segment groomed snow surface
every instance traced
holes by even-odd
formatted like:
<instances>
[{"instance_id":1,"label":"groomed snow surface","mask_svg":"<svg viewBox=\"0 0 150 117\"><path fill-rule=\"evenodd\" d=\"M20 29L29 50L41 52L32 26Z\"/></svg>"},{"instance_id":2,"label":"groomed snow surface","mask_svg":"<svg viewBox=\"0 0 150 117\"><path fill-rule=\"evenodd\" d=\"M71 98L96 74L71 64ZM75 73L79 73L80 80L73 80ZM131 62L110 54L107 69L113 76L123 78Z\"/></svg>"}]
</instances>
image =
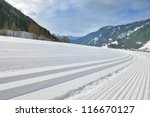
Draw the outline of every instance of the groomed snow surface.
<instances>
[{"instance_id":1,"label":"groomed snow surface","mask_svg":"<svg viewBox=\"0 0 150 117\"><path fill-rule=\"evenodd\" d=\"M34 40L18 38L0 36L0 99L14 99L18 100L31 99L35 100L36 99L86 99L84 100L90 99L94 100L98 99L102 100L107 99L105 100L117 99L121 100L125 99L130 100L138 99L141 100L146 99L150 99L150 53L136 52L121 50L104 48L92 47L77 45L61 43Z\"/></svg>"}]
</instances>

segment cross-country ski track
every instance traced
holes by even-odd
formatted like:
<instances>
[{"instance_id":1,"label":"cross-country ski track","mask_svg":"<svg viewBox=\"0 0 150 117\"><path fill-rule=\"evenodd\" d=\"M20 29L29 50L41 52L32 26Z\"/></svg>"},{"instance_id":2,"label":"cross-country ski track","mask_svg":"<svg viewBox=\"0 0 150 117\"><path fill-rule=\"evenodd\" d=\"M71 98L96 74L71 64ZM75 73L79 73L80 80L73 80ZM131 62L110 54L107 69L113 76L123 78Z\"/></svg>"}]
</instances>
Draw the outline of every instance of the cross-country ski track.
<instances>
[{"instance_id":1,"label":"cross-country ski track","mask_svg":"<svg viewBox=\"0 0 150 117\"><path fill-rule=\"evenodd\" d=\"M0 99L3 100L11 99L12 100L23 100L27 99L32 100L38 99L42 100L57 99L94 100L146 100L150 99L150 53L139 52L126 50L113 49L93 47L78 45L61 43L44 41L40 41L34 40L0 36Z\"/></svg>"}]
</instances>

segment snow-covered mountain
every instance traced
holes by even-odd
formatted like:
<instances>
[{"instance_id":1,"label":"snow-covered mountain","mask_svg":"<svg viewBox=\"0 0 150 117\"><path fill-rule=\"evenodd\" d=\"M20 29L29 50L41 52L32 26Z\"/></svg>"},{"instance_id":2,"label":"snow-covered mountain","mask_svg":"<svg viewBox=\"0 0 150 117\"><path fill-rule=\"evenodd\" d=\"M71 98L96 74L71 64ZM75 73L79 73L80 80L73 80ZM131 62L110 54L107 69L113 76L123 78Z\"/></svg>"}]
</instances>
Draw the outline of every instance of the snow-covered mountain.
<instances>
[{"instance_id":1,"label":"snow-covered mountain","mask_svg":"<svg viewBox=\"0 0 150 117\"><path fill-rule=\"evenodd\" d=\"M136 49L140 48L150 40L150 19L146 19L148 20L144 20L127 24L115 26L108 26L100 28L98 31L90 33L85 36L79 38L72 43L87 45L94 46L106 46L115 48Z\"/></svg>"}]
</instances>

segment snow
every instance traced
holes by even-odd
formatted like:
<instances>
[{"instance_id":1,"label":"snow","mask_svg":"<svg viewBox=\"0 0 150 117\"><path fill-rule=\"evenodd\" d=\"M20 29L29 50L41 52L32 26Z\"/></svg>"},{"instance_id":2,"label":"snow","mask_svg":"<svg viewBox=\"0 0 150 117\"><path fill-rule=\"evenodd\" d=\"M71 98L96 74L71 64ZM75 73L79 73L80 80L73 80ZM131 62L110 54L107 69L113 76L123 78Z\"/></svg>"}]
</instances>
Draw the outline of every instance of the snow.
<instances>
[{"instance_id":1,"label":"snow","mask_svg":"<svg viewBox=\"0 0 150 117\"><path fill-rule=\"evenodd\" d=\"M108 48L108 45L107 44L103 44L102 47L103 48Z\"/></svg>"},{"instance_id":2,"label":"snow","mask_svg":"<svg viewBox=\"0 0 150 117\"><path fill-rule=\"evenodd\" d=\"M149 25L150 23L150 22L147 22L146 25Z\"/></svg>"},{"instance_id":3,"label":"snow","mask_svg":"<svg viewBox=\"0 0 150 117\"><path fill-rule=\"evenodd\" d=\"M118 27L118 30L120 30L120 27Z\"/></svg>"},{"instance_id":4,"label":"snow","mask_svg":"<svg viewBox=\"0 0 150 117\"><path fill-rule=\"evenodd\" d=\"M95 37L95 38L90 40L88 43L89 44L93 43L96 44L99 39L97 38L99 37Z\"/></svg>"},{"instance_id":5,"label":"snow","mask_svg":"<svg viewBox=\"0 0 150 117\"><path fill-rule=\"evenodd\" d=\"M95 37L94 40L94 44L96 44L99 39L97 38L99 37Z\"/></svg>"},{"instance_id":6,"label":"snow","mask_svg":"<svg viewBox=\"0 0 150 117\"><path fill-rule=\"evenodd\" d=\"M136 31L132 30L129 30L131 31L128 31L127 36L129 36Z\"/></svg>"},{"instance_id":7,"label":"snow","mask_svg":"<svg viewBox=\"0 0 150 117\"><path fill-rule=\"evenodd\" d=\"M122 33L116 38L120 39L124 38L126 36L126 32Z\"/></svg>"},{"instance_id":8,"label":"snow","mask_svg":"<svg viewBox=\"0 0 150 117\"><path fill-rule=\"evenodd\" d=\"M108 42L107 46L113 44L114 45L118 45L118 41L113 41L113 39L111 37L109 40L109 44Z\"/></svg>"},{"instance_id":9,"label":"snow","mask_svg":"<svg viewBox=\"0 0 150 117\"><path fill-rule=\"evenodd\" d=\"M18 38L0 36L0 75L0 99L14 99L18 100L31 99L150 99L150 95L149 94L150 90L149 86L150 76L150 62L148 53L145 54L141 53L123 50L104 48L92 47L80 45L62 43L43 41L34 40Z\"/></svg>"},{"instance_id":10,"label":"snow","mask_svg":"<svg viewBox=\"0 0 150 117\"><path fill-rule=\"evenodd\" d=\"M139 41L140 42L136 42L136 44L143 44L143 43Z\"/></svg>"},{"instance_id":11,"label":"snow","mask_svg":"<svg viewBox=\"0 0 150 117\"><path fill-rule=\"evenodd\" d=\"M117 45L118 45L118 41L115 41L110 44Z\"/></svg>"},{"instance_id":12,"label":"snow","mask_svg":"<svg viewBox=\"0 0 150 117\"><path fill-rule=\"evenodd\" d=\"M104 77L104 78L90 84L86 86L81 90L74 92L68 97L66 99L87 99L104 99L108 100L110 99L112 100L116 99L120 100L122 99L129 100L129 99L133 100L138 99L138 100L145 99L150 99L149 90L150 90L149 87L150 86L149 81L150 75L148 72L150 69L149 65L145 65L150 63L149 59L143 56L139 55L138 56L142 57L134 60L136 60L136 62L133 62L131 66L130 64L129 66L124 68L117 73L113 73L108 76ZM141 61L141 58L145 59L147 61ZM147 76L143 76L147 73L149 74ZM139 67L137 66L140 65ZM133 69L134 67L134 71Z\"/></svg>"},{"instance_id":13,"label":"snow","mask_svg":"<svg viewBox=\"0 0 150 117\"><path fill-rule=\"evenodd\" d=\"M144 25L141 26L137 27L136 27L132 30L130 30L126 32L120 34L117 38L120 39L125 38L123 37L129 36L133 33L140 29L144 27ZM128 27L127 26L127 28L128 28Z\"/></svg>"},{"instance_id":14,"label":"snow","mask_svg":"<svg viewBox=\"0 0 150 117\"><path fill-rule=\"evenodd\" d=\"M96 37L95 36L94 41L98 41L98 37Z\"/></svg>"},{"instance_id":15,"label":"snow","mask_svg":"<svg viewBox=\"0 0 150 117\"><path fill-rule=\"evenodd\" d=\"M133 30L136 31L144 27L144 25L137 27Z\"/></svg>"},{"instance_id":16,"label":"snow","mask_svg":"<svg viewBox=\"0 0 150 117\"><path fill-rule=\"evenodd\" d=\"M93 39L92 39L87 43L90 44L93 42Z\"/></svg>"},{"instance_id":17,"label":"snow","mask_svg":"<svg viewBox=\"0 0 150 117\"><path fill-rule=\"evenodd\" d=\"M133 30L131 30L127 32L127 36L130 36L131 34L144 27L144 25L137 27Z\"/></svg>"},{"instance_id":18,"label":"snow","mask_svg":"<svg viewBox=\"0 0 150 117\"><path fill-rule=\"evenodd\" d=\"M102 36L102 34L99 34L99 38L103 37Z\"/></svg>"},{"instance_id":19,"label":"snow","mask_svg":"<svg viewBox=\"0 0 150 117\"><path fill-rule=\"evenodd\" d=\"M114 40L111 38L108 39L110 43L111 42Z\"/></svg>"},{"instance_id":20,"label":"snow","mask_svg":"<svg viewBox=\"0 0 150 117\"><path fill-rule=\"evenodd\" d=\"M139 49L139 50L150 51L150 41L148 41L144 46Z\"/></svg>"}]
</instances>

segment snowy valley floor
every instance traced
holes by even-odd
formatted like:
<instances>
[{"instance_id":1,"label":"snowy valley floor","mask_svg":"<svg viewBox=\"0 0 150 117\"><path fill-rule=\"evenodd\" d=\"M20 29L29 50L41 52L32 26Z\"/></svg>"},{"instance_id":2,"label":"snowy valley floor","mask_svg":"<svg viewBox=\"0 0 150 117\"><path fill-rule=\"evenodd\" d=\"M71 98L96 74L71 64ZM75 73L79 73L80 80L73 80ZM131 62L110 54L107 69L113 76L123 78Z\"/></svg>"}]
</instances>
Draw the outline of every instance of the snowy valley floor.
<instances>
[{"instance_id":1,"label":"snowy valley floor","mask_svg":"<svg viewBox=\"0 0 150 117\"><path fill-rule=\"evenodd\" d=\"M78 45L59 43L33 40L17 38L0 36L0 99L54 99L88 99L97 100L95 99L104 100L119 99L121 100L125 99L129 100L137 99L141 100L146 99L150 99L150 53L136 52L122 50L102 48L91 47Z\"/></svg>"}]
</instances>

